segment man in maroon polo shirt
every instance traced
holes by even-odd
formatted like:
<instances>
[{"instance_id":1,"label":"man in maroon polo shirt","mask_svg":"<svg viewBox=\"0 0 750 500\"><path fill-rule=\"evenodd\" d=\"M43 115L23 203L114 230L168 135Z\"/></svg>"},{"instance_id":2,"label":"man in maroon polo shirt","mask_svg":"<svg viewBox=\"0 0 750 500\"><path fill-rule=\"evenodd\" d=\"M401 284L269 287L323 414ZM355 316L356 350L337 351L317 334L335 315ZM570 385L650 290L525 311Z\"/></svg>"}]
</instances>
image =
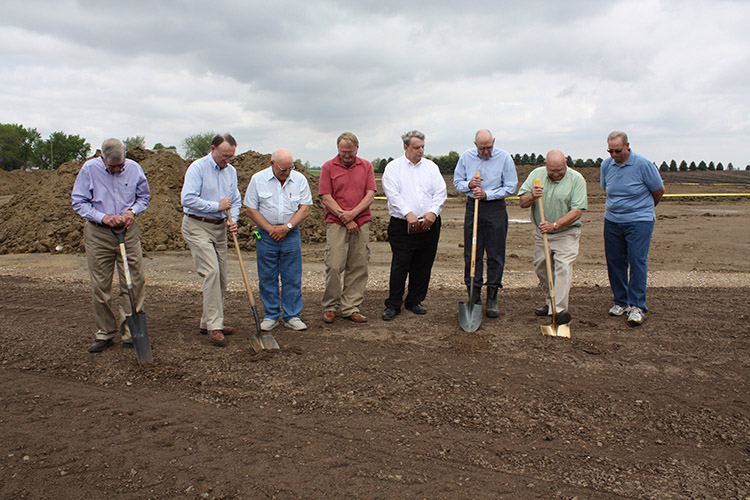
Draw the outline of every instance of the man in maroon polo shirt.
<instances>
[{"instance_id":1,"label":"man in maroon polo shirt","mask_svg":"<svg viewBox=\"0 0 750 500\"><path fill-rule=\"evenodd\" d=\"M371 218L370 206L373 202L376 189L373 167L369 161L357 157L358 139L352 132L344 132L337 139L338 155L323 165L319 183L319 193L326 210L327 244L325 252L325 289L322 301L324 322L333 323L337 309L341 316L358 324L368 320L359 310L367 283L369 254L369 229Z\"/></svg>"}]
</instances>

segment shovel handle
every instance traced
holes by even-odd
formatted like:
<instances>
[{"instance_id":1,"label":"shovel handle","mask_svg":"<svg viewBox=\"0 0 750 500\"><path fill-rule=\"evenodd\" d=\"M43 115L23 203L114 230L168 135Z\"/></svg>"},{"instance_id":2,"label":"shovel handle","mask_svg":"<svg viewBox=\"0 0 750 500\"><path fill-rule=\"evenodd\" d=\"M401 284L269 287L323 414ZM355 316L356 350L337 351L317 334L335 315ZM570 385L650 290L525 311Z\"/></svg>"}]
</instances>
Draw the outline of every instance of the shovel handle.
<instances>
[{"instance_id":1,"label":"shovel handle","mask_svg":"<svg viewBox=\"0 0 750 500\"><path fill-rule=\"evenodd\" d=\"M554 292L554 283L551 264L551 257L549 249L548 237L546 233L542 233L544 246L545 257L548 285L551 303L552 317L552 323L553 329L557 329L556 312L556 302ZM543 202L542 197L537 198L537 199L541 222L545 221ZM537 187L541 185L540 180L536 179L535 184Z\"/></svg>"},{"instance_id":2,"label":"shovel handle","mask_svg":"<svg viewBox=\"0 0 750 500\"><path fill-rule=\"evenodd\" d=\"M255 308L255 302L251 291L249 282L244 264L241 256L239 244L237 239L236 232L231 232L241 271L245 287L247 292L251 307ZM231 214L228 209L226 212L228 222L232 225L232 219Z\"/></svg>"},{"instance_id":3,"label":"shovel handle","mask_svg":"<svg viewBox=\"0 0 750 500\"><path fill-rule=\"evenodd\" d=\"M471 261L470 268L470 276L472 285L473 287L473 279L475 275L476 254L477 244L478 220L479 199L475 198L474 205L473 221L472 238ZM476 176L479 177L480 175L480 170L476 169Z\"/></svg>"}]
</instances>

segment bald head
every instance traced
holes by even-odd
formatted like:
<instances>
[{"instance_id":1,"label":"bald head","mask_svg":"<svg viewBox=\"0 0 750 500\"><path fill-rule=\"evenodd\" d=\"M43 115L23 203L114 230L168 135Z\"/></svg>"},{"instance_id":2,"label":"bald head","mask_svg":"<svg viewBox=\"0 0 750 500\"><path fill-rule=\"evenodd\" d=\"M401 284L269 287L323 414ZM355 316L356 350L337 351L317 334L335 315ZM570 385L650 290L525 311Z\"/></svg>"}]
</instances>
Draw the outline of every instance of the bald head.
<instances>
[{"instance_id":1,"label":"bald head","mask_svg":"<svg viewBox=\"0 0 750 500\"><path fill-rule=\"evenodd\" d=\"M490 131L486 129L482 129L476 132L475 137L474 143L477 149L478 153L483 159L487 160L491 157L493 150L495 140L492 135Z\"/></svg>"},{"instance_id":2,"label":"bald head","mask_svg":"<svg viewBox=\"0 0 750 500\"><path fill-rule=\"evenodd\" d=\"M548 177L554 181L559 181L564 177L567 169L567 162L564 154L558 150L552 150L547 153L546 160L546 168Z\"/></svg>"},{"instance_id":3,"label":"bald head","mask_svg":"<svg viewBox=\"0 0 750 500\"><path fill-rule=\"evenodd\" d=\"M293 159L291 152L285 149L279 149L272 153L271 164L274 174L282 183L289 177L294 166Z\"/></svg>"}]
</instances>

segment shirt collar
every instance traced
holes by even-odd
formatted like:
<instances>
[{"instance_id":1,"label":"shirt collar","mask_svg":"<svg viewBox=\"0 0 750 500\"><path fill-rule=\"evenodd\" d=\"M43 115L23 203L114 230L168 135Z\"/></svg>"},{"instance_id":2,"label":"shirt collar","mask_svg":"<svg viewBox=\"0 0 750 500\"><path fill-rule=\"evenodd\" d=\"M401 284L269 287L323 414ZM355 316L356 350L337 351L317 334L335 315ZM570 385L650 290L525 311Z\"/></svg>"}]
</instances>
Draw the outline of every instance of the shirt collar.
<instances>
[{"instance_id":1,"label":"shirt collar","mask_svg":"<svg viewBox=\"0 0 750 500\"><path fill-rule=\"evenodd\" d=\"M280 183L280 182L276 177L273 171L273 167L269 166L266 170L264 177L266 181L266 182L270 182L274 180L275 180ZM288 182L294 182L293 177L293 175L295 171L291 171L289 177L285 180L284 185Z\"/></svg>"},{"instance_id":2,"label":"shirt collar","mask_svg":"<svg viewBox=\"0 0 750 500\"><path fill-rule=\"evenodd\" d=\"M349 169L362 163L362 161L359 157L355 157L355 161L349 166L344 165L339 156L337 155L336 155L333 160L333 164L336 166L340 166L340 167Z\"/></svg>"}]
</instances>

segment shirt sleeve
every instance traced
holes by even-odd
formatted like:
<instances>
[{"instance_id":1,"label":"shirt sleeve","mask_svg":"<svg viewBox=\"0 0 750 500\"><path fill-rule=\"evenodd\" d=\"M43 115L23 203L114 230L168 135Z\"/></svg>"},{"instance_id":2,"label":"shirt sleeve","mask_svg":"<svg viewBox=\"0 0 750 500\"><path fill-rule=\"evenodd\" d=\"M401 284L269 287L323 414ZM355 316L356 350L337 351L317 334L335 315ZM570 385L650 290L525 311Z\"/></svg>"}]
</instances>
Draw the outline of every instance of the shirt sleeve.
<instances>
[{"instance_id":1,"label":"shirt sleeve","mask_svg":"<svg viewBox=\"0 0 750 500\"><path fill-rule=\"evenodd\" d=\"M447 198L447 190L445 181L437 165L433 164L432 168L433 170L433 178L434 190L429 211L434 213L438 216L441 214L442 208Z\"/></svg>"},{"instance_id":2,"label":"shirt sleeve","mask_svg":"<svg viewBox=\"0 0 750 500\"><path fill-rule=\"evenodd\" d=\"M74 185L72 193L72 207L80 216L87 220L99 223L101 223L104 216L107 215L95 209L91 202L93 195L93 191L91 173L89 165L84 164L77 176Z\"/></svg>"},{"instance_id":3,"label":"shirt sleeve","mask_svg":"<svg viewBox=\"0 0 750 500\"><path fill-rule=\"evenodd\" d=\"M458 192L468 196L471 191L472 190L468 187L471 177L467 177L466 152L460 156L455 169L454 172L453 182L454 186Z\"/></svg>"},{"instance_id":4,"label":"shirt sleeve","mask_svg":"<svg viewBox=\"0 0 750 500\"><path fill-rule=\"evenodd\" d=\"M199 212L210 213L219 211L219 205L218 201L210 201L202 199L200 196L202 189L202 172L199 163L193 163L186 172L185 176L185 180L181 194L181 203L183 207L192 209Z\"/></svg>"},{"instance_id":5,"label":"shirt sleeve","mask_svg":"<svg viewBox=\"0 0 750 500\"><path fill-rule=\"evenodd\" d=\"M393 215L401 218L405 218L406 214L412 211L408 206L399 191L399 185L396 171L397 167L395 161L387 165L383 174L381 181L384 191L390 205L393 209L395 213Z\"/></svg>"},{"instance_id":6,"label":"shirt sleeve","mask_svg":"<svg viewBox=\"0 0 750 500\"><path fill-rule=\"evenodd\" d=\"M238 221L240 217L240 209L242 204L242 200L240 192L238 186L238 180L236 172L236 168L233 173L234 173L233 193L231 198L232 208L230 209L233 221Z\"/></svg>"},{"instance_id":7,"label":"shirt sleeve","mask_svg":"<svg viewBox=\"0 0 750 500\"><path fill-rule=\"evenodd\" d=\"M367 174L367 179L366 184L365 191L377 191L377 187L374 174L374 169L372 163L366 160L365 163Z\"/></svg>"},{"instance_id":8,"label":"shirt sleeve","mask_svg":"<svg viewBox=\"0 0 750 500\"><path fill-rule=\"evenodd\" d=\"M647 160L646 160L642 169L644 178L644 183L651 193L657 191L663 187L663 182L661 178L657 168L654 164Z\"/></svg>"},{"instance_id":9,"label":"shirt sleeve","mask_svg":"<svg viewBox=\"0 0 750 500\"><path fill-rule=\"evenodd\" d=\"M304 175L300 174L301 178L300 197L299 205L312 205L313 203L311 192L308 181Z\"/></svg>"},{"instance_id":10,"label":"shirt sleeve","mask_svg":"<svg viewBox=\"0 0 750 500\"><path fill-rule=\"evenodd\" d=\"M138 165L139 173L135 195L135 202L132 207L136 214L139 214L145 211L149 207L151 193L147 178L140 165Z\"/></svg>"},{"instance_id":11,"label":"shirt sleeve","mask_svg":"<svg viewBox=\"0 0 750 500\"><path fill-rule=\"evenodd\" d=\"M570 210L574 210L578 209L583 210L587 210L587 190L585 178L581 177L576 178L572 195Z\"/></svg>"},{"instance_id":12,"label":"shirt sleeve","mask_svg":"<svg viewBox=\"0 0 750 500\"><path fill-rule=\"evenodd\" d=\"M255 175L254 175L249 183L245 196L244 201L244 205L249 208L257 210L259 206L258 200L258 196L257 183Z\"/></svg>"},{"instance_id":13,"label":"shirt sleeve","mask_svg":"<svg viewBox=\"0 0 750 500\"><path fill-rule=\"evenodd\" d=\"M330 177L331 162L329 161L324 163L321 169L321 174L319 180L319 186L318 195L321 196L327 194L329 195L332 194L332 185Z\"/></svg>"}]
</instances>

